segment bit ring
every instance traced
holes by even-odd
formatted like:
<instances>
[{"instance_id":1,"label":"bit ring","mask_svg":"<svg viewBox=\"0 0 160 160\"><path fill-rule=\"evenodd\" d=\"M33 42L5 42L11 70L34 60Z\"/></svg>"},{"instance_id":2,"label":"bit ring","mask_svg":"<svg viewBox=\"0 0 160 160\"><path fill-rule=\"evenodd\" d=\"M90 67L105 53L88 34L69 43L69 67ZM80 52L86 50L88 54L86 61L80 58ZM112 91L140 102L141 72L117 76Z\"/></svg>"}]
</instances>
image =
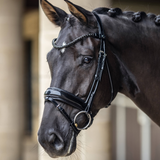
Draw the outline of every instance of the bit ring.
<instances>
[{"instance_id":1,"label":"bit ring","mask_svg":"<svg viewBox=\"0 0 160 160\"><path fill-rule=\"evenodd\" d=\"M75 127L79 130L84 130L88 128L91 124L92 123L92 119L91 115L87 112L85 111L81 111L77 113L74 118L74 123ZM82 128L79 128L77 123L76 120L79 115L82 115L80 114L85 114L88 119L88 123Z\"/></svg>"}]
</instances>

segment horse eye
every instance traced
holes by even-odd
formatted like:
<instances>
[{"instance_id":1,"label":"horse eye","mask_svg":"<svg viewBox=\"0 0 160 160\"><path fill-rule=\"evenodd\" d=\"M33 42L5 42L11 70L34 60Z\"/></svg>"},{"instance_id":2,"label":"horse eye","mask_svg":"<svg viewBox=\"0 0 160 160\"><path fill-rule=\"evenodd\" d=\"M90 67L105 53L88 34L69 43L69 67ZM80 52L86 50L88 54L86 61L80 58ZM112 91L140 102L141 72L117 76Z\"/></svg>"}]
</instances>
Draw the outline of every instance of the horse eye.
<instances>
[{"instance_id":1,"label":"horse eye","mask_svg":"<svg viewBox=\"0 0 160 160\"><path fill-rule=\"evenodd\" d=\"M83 62L83 63L88 64L92 61L92 58L90 57L84 57Z\"/></svg>"}]
</instances>

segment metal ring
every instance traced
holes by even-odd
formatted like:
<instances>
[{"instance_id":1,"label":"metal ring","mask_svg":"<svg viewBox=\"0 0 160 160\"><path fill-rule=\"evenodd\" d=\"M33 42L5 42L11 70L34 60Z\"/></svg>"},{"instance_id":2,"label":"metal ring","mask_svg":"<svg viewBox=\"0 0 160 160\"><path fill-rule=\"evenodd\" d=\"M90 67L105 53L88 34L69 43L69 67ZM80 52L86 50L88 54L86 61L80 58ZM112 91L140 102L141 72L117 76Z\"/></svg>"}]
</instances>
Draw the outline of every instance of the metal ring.
<instances>
[{"instance_id":1,"label":"metal ring","mask_svg":"<svg viewBox=\"0 0 160 160\"><path fill-rule=\"evenodd\" d=\"M92 121L92 117L91 116L88 112L84 111L81 111L77 113L74 118L74 123L75 127L79 130L83 130L87 129L90 125ZM79 128L76 122L77 117L81 114L85 114L88 118L89 121L88 122L85 127L81 128Z\"/></svg>"}]
</instances>

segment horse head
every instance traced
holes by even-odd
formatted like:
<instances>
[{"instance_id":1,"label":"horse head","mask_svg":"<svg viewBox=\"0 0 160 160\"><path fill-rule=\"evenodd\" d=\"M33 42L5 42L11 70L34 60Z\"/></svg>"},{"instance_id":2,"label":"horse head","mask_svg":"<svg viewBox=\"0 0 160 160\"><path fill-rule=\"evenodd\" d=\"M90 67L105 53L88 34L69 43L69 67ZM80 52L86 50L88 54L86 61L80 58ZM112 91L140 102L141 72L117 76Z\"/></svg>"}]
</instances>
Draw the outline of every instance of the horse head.
<instances>
[{"instance_id":1,"label":"horse head","mask_svg":"<svg viewBox=\"0 0 160 160\"><path fill-rule=\"evenodd\" d=\"M61 28L58 38L53 40L53 48L47 55L47 61L49 65L51 76L51 81L50 88L45 93L45 106L42 120L38 135L40 143L48 154L52 157L68 156L74 152L76 148L76 140L77 136L82 129L87 129L92 123L95 116L99 110L111 102L115 96L116 92L113 93L113 86L109 69L106 68L106 53L104 53L105 47L105 37L99 33L102 29L95 14L80 7L66 0L71 14L68 14L64 11L54 6L45 0L41 0L41 5L45 14L51 22ZM104 83L107 87L104 87Z\"/></svg>"}]
</instances>

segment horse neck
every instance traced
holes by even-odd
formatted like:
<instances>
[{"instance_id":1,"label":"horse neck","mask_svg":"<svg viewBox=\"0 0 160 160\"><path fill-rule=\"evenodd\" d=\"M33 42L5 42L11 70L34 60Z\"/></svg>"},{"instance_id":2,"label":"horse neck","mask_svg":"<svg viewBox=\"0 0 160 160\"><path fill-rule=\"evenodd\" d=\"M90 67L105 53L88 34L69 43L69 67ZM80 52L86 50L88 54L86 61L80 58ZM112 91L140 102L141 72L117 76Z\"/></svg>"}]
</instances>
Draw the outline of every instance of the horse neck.
<instances>
[{"instance_id":1,"label":"horse neck","mask_svg":"<svg viewBox=\"0 0 160 160\"><path fill-rule=\"evenodd\" d=\"M158 122L159 116L156 114L160 112L158 107L160 103L160 99L158 97L160 94L160 88L159 84L160 80L160 56L158 56L160 50L160 46L158 43L160 36L160 27L153 26L149 20L146 20L144 23L140 24L135 23L128 19L124 19L123 17L117 18L112 18L106 15L104 19L104 26L108 41L110 42L112 52L116 58L117 62L119 66L119 70L114 72L120 72L121 77L116 77L121 79L121 83L119 87L119 91L127 96L135 102L139 108L140 108L154 120L159 126L160 124L159 120ZM155 89L156 86L156 91Z\"/></svg>"}]
</instances>

